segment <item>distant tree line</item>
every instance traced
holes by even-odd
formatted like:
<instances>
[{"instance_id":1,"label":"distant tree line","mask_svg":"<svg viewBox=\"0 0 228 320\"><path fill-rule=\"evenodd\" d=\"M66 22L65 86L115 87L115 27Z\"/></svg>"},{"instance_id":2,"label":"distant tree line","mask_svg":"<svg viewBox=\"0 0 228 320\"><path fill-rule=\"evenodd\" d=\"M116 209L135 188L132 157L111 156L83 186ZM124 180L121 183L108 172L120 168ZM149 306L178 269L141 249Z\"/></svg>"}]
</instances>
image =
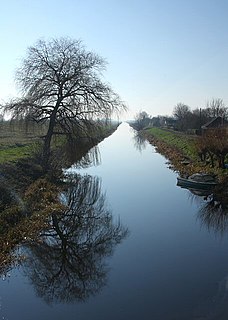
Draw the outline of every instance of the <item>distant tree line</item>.
<instances>
[{"instance_id":1,"label":"distant tree line","mask_svg":"<svg viewBox=\"0 0 228 320\"><path fill-rule=\"evenodd\" d=\"M182 131L186 131L192 129L199 131L201 130L201 126L203 125L212 119L219 116L225 119L228 115L228 109L225 105L222 99L213 99L207 103L205 108L198 108L191 110L189 106L183 103L179 103L175 106L173 111L173 115L176 121L176 125L175 126L177 130Z\"/></svg>"},{"instance_id":2,"label":"distant tree line","mask_svg":"<svg viewBox=\"0 0 228 320\"><path fill-rule=\"evenodd\" d=\"M148 112L142 111L140 111L140 112L136 114L134 121L134 124L133 125L136 130L141 130L148 126L151 122L151 118L150 117L147 113Z\"/></svg>"},{"instance_id":3,"label":"distant tree line","mask_svg":"<svg viewBox=\"0 0 228 320\"><path fill-rule=\"evenodd\" d=\"M167 127L171 128L175 130L186 132L187 131L196 133L200 133L202 124L203 125L214 118L219 117L219 116L225 119L228 117L228 109L225 105L222 99L218 98L214 98L206 104L205 108L196 108L192 110L187 104L180 102L175 105L171 116L166 115L166 116L159 115L154 117L150 116L147 112L143 111L138 112L135 117L134 121L134 125L137 130L141 130L148 126L163 127Z\"/></svg>"}]
</instances>

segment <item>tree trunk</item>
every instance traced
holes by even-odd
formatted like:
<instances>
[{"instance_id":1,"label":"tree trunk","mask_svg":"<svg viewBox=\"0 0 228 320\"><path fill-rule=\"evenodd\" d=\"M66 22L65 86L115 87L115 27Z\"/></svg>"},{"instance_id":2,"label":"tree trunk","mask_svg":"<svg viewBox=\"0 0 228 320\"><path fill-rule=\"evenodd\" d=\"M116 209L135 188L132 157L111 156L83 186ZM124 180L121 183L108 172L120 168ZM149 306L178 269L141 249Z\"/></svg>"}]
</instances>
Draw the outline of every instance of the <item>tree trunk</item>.
<instances>
[{"instance_id":1,"label":"tree trunk","mask_svg":"<svg viewBox=\"0 0 228 320\"><path fill-rule=\"evenodd\" d=\"M46 134L44 142L42 158L42 165L44 170L46 171L48 169L49 163L50 153L51 145L51 141L53 133L54 126L53 123L50 122L47 134Z\"/></svg>"},{"instance_id":2,"label":"tree trunk","mask_svg":"<svg viewBox=\"0 0 228 320\"><path fill-rule=\"evenodd\" d=\"M42 165L44 170L47 171L49 166L50 155L51 151L51 140L53 135L55 124L55 120L57 112L59 105L59 101L58 101L53 112L50 117L49 125L47 133L45 137L44 142L42 158Z\"/></svg>"}]
</instances>

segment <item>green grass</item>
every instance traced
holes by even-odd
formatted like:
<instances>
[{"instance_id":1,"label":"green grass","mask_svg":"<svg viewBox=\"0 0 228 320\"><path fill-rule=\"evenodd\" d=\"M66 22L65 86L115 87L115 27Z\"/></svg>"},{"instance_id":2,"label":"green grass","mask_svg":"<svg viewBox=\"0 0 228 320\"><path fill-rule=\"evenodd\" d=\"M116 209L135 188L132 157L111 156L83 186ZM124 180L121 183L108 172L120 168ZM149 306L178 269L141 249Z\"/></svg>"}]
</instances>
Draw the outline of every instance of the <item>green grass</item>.
<instances>
[{"instance_id":1,"label":"green grass","mask_svg":"<svg viewBox=\"0 0 228 320\"><path fill-rule=\"evenodd\" d=\"M34 150L35 146L43 142L41 137L45 135L47 130L47 126L34 123L30 124L26 129L19 121L15 121L12 123L8 121L0 122L0 163L16 161L22 158L26 158L32 155ZM116 127L110 124L106 125L101 123L93 132L91 132L93 136L99 140L109 135ZM52 148L54 149L59 147L65 144L67 140L65 135L59 135L53 136L52 143Z\"/></svg>"},{"instance_id":2,"label":"green grass","mask_svg":"<svg viewBox=\"0 0 228 320\"><path fill-rule=\"evenodd\" d=\"M0 163L10 162L14 162L22 158L26 158L32 155L36 143L41 141L40 137L45 131L43 127L39 127L35 124L36 125L30 126L26 131L25 127L21 126L19 122L11 123L7 121L0 123Z\"/></svg>"},{"instance_id":3,"label":"green grass","mask_svg":"<svg viewBox=\"0 0 228 320\"><path fill-rule=\"evenodd\" d=\"M164 129L153 127L154 128L147 129L146 132L147 132L156 138L170 146L179 149L183 154L185 156L191 159L196 160L198 155L197 154L195 143L195 137L189 136L185 134L181 133L175 131L175 132Z\"/></svg>"},{"instance_id":4,"label":"green grass","mask_svg":"<svg viewBox=\"0 0 228 320\"><path fill-rule=\"evenodd\" d=\"M7 148L0 150L0 163L10 162L15 161L22 158L26 158L30 156L32 154L34 147L31 143L30 145L20 146L16 146Z\"/></svg>"}]
</instances>

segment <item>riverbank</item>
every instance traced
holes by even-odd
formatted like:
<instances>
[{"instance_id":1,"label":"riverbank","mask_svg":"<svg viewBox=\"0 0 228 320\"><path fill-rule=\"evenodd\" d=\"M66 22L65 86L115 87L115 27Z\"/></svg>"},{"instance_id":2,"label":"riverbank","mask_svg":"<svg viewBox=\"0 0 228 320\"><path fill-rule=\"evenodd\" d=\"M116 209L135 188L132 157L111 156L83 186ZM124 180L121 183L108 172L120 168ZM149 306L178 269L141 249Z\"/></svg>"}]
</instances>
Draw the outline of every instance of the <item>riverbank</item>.
<instances>
[{"instance_id":1,"label":"riverbank","mask_svg":"<svg viewBox=\"0 0 228 320\"><path fill-rule=\"evenodd\" d=\"M211 167L209 163L201 160L197 150L196 144L198 137L170 130L155 127L141 130L140 134L156 147L157 151L166 157L169 161L169 167L183 176L188 176L194 173L199 172L203 172L212 174L216 176L219 182L223 183L228 181L228 170L215 167Z\"/></svg>"}]
</instances>

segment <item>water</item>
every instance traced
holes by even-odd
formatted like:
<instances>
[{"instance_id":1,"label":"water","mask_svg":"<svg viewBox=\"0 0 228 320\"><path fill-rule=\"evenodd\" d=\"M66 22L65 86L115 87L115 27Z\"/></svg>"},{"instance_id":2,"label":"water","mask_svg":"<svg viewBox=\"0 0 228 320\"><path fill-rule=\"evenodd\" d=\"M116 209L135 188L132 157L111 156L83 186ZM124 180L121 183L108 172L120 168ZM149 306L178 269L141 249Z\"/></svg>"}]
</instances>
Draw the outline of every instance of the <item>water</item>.
<instances>
[{"instance_id":1,"label":"water","mask_svg":"<svg viewBox=\"0 0 228 320\"><path fill-rule=\"evenodd\" d=\"M89 215L99 210L98 219L107 213L112 216L114 227L120 220L123 228L127 227L129 231L121 240L118 245L114 238L105 240L107 245L101 248L93 244L98 236L96 226L86 229L86 238L91 233L92 240L84 251L82 244L85 233L78 228L77 250L76 255L72 250L71 255L77 257L72 262L78 266L76 271L70 271L70 263L57 281L50 277L58 262L57 257L52 257L54 240L47 242L45 246L38 245L27 249L31 259L20 267L13 270L1 281L0 292L0 319L47 319L112 320L140 319L145 320L224 319L228 319L228 238L225 229L221 235L219 226L215 222L207 224L207 215L203 215L202 210L207 202L201 198L194 197L187 191L176 186L176 174L167 168L166 159L155 151L154 147L146 143L140 143L134 136L133 130L126 124L122 124L114 134L99 145L101 164L84 169L70 168L68 172L80 174L73 192L77 195L83 188L86 197L72 207ZM64 294L72 297L71 302L64 300ZM102 225L103 235L106 225ZM68 200L69 194L62 197ZM45 252L50 254L45 258Z\"/></svg>"}]
</instances>

